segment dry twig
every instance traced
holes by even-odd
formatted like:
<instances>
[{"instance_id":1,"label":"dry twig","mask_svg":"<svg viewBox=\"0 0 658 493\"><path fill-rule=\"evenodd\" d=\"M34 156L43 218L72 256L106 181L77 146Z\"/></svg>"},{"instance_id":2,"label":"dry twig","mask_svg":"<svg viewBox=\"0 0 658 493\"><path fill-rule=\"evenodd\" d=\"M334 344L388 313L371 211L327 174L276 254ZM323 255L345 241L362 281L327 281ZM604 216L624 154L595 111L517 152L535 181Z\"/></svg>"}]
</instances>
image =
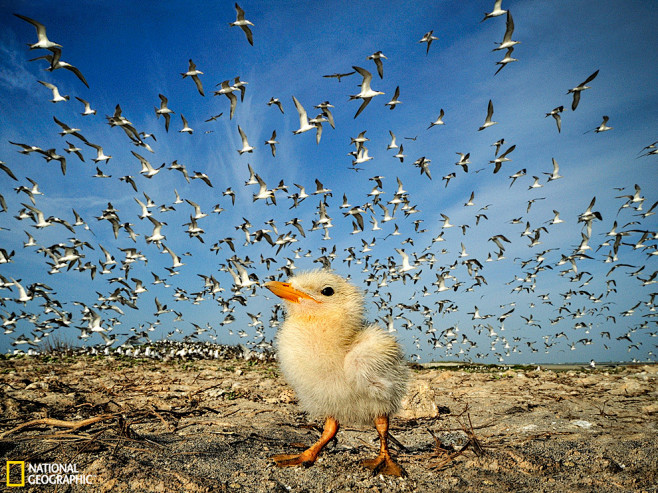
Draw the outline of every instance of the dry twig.
<instances>
[{"instance_id":1,"label":"dry twig","mask_svg":"<svg viewBox=\"0 0 658 493\"><path fill-rule=\"evenodd\" d=\"M35 426L44 425L68 428L75 430L88 426L97 422L103 421L116 418L118 414L106 414L78 421L61 420L52 418L42 418L29 421L9 430L6 431L0 435L0 440L13 433L25 428Z\"/></svg>"}]
</instances>

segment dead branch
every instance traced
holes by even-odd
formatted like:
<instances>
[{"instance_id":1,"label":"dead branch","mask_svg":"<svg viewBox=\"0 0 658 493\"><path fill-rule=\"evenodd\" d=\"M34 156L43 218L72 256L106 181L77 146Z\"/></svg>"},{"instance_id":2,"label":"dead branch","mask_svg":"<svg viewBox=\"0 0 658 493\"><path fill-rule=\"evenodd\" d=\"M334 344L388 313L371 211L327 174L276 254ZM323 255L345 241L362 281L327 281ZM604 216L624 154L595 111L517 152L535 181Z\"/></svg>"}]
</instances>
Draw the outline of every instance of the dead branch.
<instances>
[{"instance_id":1,"label":"dead branch","mask_svg":"<svg viewBox=\"0 0 658 493\"><path fill-rule=\"evenodd\" d=\"M106 414L78 421L61 420L52 418L42 418L29 421L7 431L1 434L0 435L0 439L4 438L9 435L22 429L34 426L44 425L68 428L75 430L88 426L97 422L103 421L116 418L119 415L113 414Z\"/></svg>"}]
</instances>

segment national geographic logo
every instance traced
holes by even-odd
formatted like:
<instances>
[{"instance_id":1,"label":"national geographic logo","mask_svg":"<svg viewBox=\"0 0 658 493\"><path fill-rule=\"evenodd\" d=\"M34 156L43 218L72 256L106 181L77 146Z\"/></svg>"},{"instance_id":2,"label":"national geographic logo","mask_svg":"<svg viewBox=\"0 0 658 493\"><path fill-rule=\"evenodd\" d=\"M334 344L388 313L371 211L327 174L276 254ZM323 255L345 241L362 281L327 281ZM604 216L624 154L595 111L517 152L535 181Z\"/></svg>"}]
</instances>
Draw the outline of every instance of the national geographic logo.
<instances>
[{"instance_id":1,"label":"national geographic logo","mask_svg":"<svg viewBox=\"0 0 658 493\"><path fill-rule=\"evenodd\" d=\"M6 485L9 487L21 487L25 485L25 461L7 461L6 466Z\"/></svg>"},{"instance_id":2,"label":"national geographic logo","mask_svg":"<svg viewBox=\"0 0 658 493\"><path fill-rule=\"evenodd\" d=\"M73 463L28 463L26 468L26 461L6 461L6 487L24 487L26 484L31 485L69 485L74 484L89 485L94 484L95 475L87 475L78 473L77 464Z\"/></svg>"}]
</instances>

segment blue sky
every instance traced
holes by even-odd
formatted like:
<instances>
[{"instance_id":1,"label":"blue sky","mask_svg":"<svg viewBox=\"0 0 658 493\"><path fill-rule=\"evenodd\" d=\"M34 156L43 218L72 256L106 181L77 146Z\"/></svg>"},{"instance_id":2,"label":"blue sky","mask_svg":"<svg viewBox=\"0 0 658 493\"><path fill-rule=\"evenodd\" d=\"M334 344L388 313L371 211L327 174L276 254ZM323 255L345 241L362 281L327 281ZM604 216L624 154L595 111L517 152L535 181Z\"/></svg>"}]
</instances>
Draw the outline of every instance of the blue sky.
<instances>
[{"instance_id":1,"label":"blue sky","mask_svg":"<svg viewBox=\"0 0 658 493\"><path fill-rule=\"evenodd\" d=\"M121 343L136 329L159 321L149 338L158 339L177 328L176 338L195 332L192 323L211 328L199 338L246 344L274 338L270 320L276 300L264 288L243 289L246 306L232 299L234 283L225 266L235 254L260 281L280 277L289 258L299 270L320 267L317 258L335 250L332 268L368 289L368 316L373 320L389 314L410 358L423 360L456 359L517 363L542 362L655 360L656 327L651 278L656 269L656 215L642 216L656 201L656 157L641 149L657 140L656 6L651 2L502 2L514 17L515 61L494 76L505 50L492 51L505 32L505 15L479 22L494 2L320 2L240 2L253 26L254 47L249 45L241 28L228 26L236 17L232 2L159 2L157 6L128 2L100 2L81 8L78 2L52 2L0 2L0 137L0 158L16 175L18 182L0 171L0 189L9 211L0 213L0 247L15 255L0 267L4 318L26 313L12 333L0 335L0 351L13 350L15 339L45 333L79 344L102 343L98 333L83 341L82 303L101 315L103 327ZM91 228L76 227L75 237L93 247L82 247L82 263L49 275L51 259L36 249L71 242L72 233L59 224L37 230L30 219L15 219L29 197L13 188L30 185L28 177L39 183L36 208L74 223L74 208ZM170 276L171 257L144 239L154 230L134 198L172 206L175 191L201 206L204 244L184 232L194 210L185 202L166 212L152 207L152 217L164 222L165 243L186 263ZM26 47L37 40L35 27L11 14L18 13L44 23L49 39L62 45L62 59L79 68L90 85L88 89L69 70L46 71L46 60L28 61L49 52ZM20 304L12 278L25 287L43 282L73 320L69 327L52 329L41 297ZM331 101L336 129L325 123L319 146L313 132L292 135L299 125L293 94L313 117L317 103ZM333 227L310 232L322 197L314 194L291 209L298 184L313 192L316 178L333 191L325 199ZM357 74L339 80L321 76L352 71L356 65L373 73L372 88L381 92L355 120L360 101L348 101L362 80ZM578 220L594 196L602 219L593 221L587 259L577 260L575 273L559 260L576 252L586 231ZM131 288L139 278L149 291L137 295L136 308L99 309L100 299L117 290L121 276ZM383 210L372 200L373 176L383 176L380 203L392 211L399 178L416 213L407 215L398 207L391 221L383 222ZM241 224L248 219L251 233L276 226L279 235L290 231L297 241L278 252L264 241L246 243ZM133 145L123 131L106 123L118 103L136 130L154 134L157 140L145 139L155 152ZM227 97L211 95L219 82L238 76L249 85L231 120ZM71 135L61 137L54 115L113 157L97 166L111 178L93 178L95 150ZM196 304L194 293L204 292L203 275L216 277L236 321L221 325L227 314L209 292ZM252 198L259 186L247 185L249 164L271 190L283 180L289 191L276 191L277 206ZM134 243L122 229L115 240L110 223L96 219L110 202L139 235ZM37 152L23 156L10 141L56 150L67 158L67 175ZM353 169L350 140L365 130L371 160ZM402 259L399 248L414 258L433 254L437 262L415 264L416 282L398 275ZM352 217L344 217L343 194L352 206L375 205L364 214L365 230L352 235ZM118 261L109 275L76 270L82 264L103 260L100 244ZM211 177L213 188L168 168L174 160ZM573 113L567 91L600 70ZM505 138L501 151L516 146L499 173L493 175L494 141ZM173 112L169 133L154 111L160 93L165 95ZM191 57L198 67L206 96L201 97L191 79L181 77ZM150 180L140 175L140 165L132 150L164 169ZM123 249L135 247L148 259L122 271ZM623 232L616 262L606 262L615 239L606 235L616 221ZM484 262L497 248L489 238L501 234L510 240L502 260ZM486 283L478 287L462 261L477 258ZM53 82L71 100L53 104L51 92L36 81ZM255 152L239 155L238 124L245 132ZM404 147L404 163L392 157L389 130ZM497 124L479 132L491 98ZM383 80L368 56L377 51L385 54ZM446 284L458 289L437 293L434 284L440 272L449 274ZM561 134L547 112L563 104ZM364 282L371 275L389 280L377 293ZM442 213L459 227L444 229L444 243L430 241L442 232ZM430 180L412 163L423 156L430 160ZM458 152L471 154L468 174L455 164ZM81 147L85 162L64 151L67 140ZM525 225L540 230L540 244L530 247ZM85 117L75 95L89 101L98 114ZM561 179L546 182L553 158L559 163ZM429 49L417 41L431 29L438 38ZM178 312L155 316L155 298ZM638 184L645 201L623 206ZM275 129L278 142L276 158L264 143ZM235 253L224 243L216 252L210 247L227 236L235 239ZM385 106L399 85L401 102L393 111ZM306 237L285 223L294 217L302 221ZM281 99L285 113L266 104L272 96ZM594 133L606 114L612 131ZM427 128L443 108L445 125ZM182 113L195 133L180 133ZM248 314L260 314L262 328L251 326ZM140 192L117 178L132 175ZM527 172L510 187L510 176L523 168ZM223 192L229 187L236 192L235 207ZM346 260L350 246L358 256L349 267ZM28 231L39 246L25 248ZM152 285L154 273L171 286ZM363 242L374 241L372 250L362 254ZM547 249L544 262L528 261ZM514 307L502 327L497 318ZM563 223L548 224L558 210ZM472 319L475 306L487 319ZM457 173L446 188L443 175ZM529 189L537 175L542 188ZM189 299L176 302L176 289ZM464 207L473 191L475 206ZM373 216L382 230L372 231ZM646 231L645 246L635 247ZM274 259L268 269L261 257ZM225 210L211 213L217 203Z\"/></svg>"}]
</instances>

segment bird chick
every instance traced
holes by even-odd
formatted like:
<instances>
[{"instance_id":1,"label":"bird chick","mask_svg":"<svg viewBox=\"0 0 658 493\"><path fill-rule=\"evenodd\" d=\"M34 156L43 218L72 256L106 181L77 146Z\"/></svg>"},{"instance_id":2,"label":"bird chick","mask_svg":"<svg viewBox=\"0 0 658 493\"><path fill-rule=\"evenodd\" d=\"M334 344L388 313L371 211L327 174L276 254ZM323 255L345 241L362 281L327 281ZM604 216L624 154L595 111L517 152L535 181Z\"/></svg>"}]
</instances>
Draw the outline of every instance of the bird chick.
<instances>
[{"instance_id":1,"label":"bird chick","mask_svg":"<svg viewBox=\"0 0 658 493\"><path fill-rule=\"evenodd\" d=\"M380 453L375 459L363 461L363 465L378 473L402 477L406 473L391 457L387 445L389 416L397 411L405 394L409 377L401 348L395 338L376 325L370 325L365 322L363 296L359 289L340 276L328 270L315 270L296 275L287 282L271 281L264 286L285 301L286 318L277 335L277 356L283 375L296 392L300 405L312 418L325 418L324 429L321 438L307 450L298 455L279 455L272 458L279 467L313 464L324 446L337 434L339 423L361 425L374 422L380 438Z\"/></svg>"}]
</instances>

